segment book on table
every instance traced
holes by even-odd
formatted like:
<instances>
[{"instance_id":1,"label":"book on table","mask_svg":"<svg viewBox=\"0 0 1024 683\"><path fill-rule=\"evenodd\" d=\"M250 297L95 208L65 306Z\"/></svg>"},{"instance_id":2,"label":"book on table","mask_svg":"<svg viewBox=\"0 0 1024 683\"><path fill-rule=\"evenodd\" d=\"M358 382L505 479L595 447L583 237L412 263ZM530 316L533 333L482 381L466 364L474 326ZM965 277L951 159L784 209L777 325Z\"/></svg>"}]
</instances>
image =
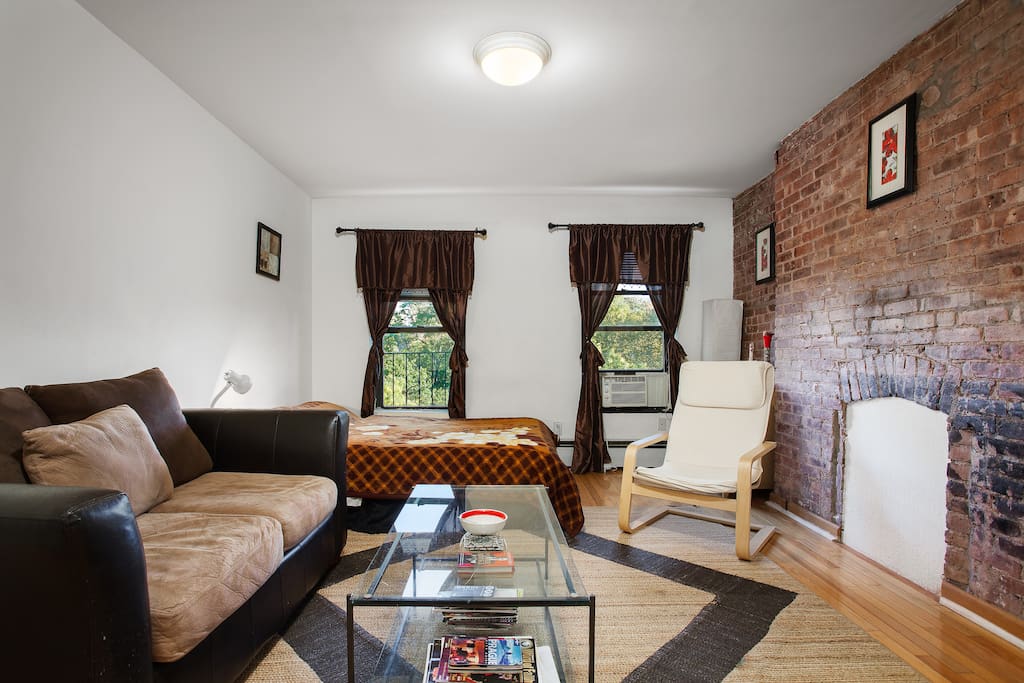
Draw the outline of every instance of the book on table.
<instances>
[{"instance_id":1,"label":"book on table","mask_svg":"<svg viewBox=\"0 0 1024 683\"><path fill-rule=\"evenodd\" d=\"M457 570L460 576L485 574L500 575L510 575L514 573L515 566L514 559L510 551L471 551L463 550L459 552Z\"/></svg>"}]
</instances>

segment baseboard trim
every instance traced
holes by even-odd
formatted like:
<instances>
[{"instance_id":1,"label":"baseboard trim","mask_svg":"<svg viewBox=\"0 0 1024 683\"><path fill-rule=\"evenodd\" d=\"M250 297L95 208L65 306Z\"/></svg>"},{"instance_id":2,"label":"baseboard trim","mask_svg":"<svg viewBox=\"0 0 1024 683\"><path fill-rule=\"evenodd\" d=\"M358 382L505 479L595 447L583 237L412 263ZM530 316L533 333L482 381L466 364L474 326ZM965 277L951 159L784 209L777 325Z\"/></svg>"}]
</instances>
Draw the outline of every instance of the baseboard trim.
<instances>
[{"instance_id":1,"label":"baseboard trim","mask_svg":"<svg viewBox=\"0 0 1024 683\"><path fill-rule=\"evenodd\" d=\"M840 541L840 527L816 515L796 504L780 498L773 491L765 505L773 509L805 527L832 541Z\"/></svg>"},{"instance_id":2,"label":"baseboard trim","mask_svg":"<svg viewBox=\"0 0 1024 683\"><path fill-rule=\"evenodd\" d=\"M1024 621L978 598L950 583L943 581L940 591L939 603L979 626L1019 648L1024 650Z\"/></svg>"}]
</instances>

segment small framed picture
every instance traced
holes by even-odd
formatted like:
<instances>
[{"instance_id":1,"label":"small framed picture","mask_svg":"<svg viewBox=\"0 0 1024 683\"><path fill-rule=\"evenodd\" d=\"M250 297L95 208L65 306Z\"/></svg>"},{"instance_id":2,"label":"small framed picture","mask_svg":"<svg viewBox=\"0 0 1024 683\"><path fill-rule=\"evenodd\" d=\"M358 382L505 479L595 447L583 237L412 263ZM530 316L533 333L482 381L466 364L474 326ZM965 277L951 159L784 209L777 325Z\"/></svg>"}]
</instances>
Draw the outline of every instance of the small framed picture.
<instances>
[{"instance_id":1,"label":"small framed picture","mask_svg":"<svg viewBox=\"0 0 1024 683\"><path fill-rule=\"evenodd\" d=\"M282 237L280 233L260 222L258 226L256 272L276 280L280 280Z\"/></svg>"},{"instance_id":2,"label":"small framed picture","mask_svg":"<svg viewBox=\"0 0 1024 683\"><path fill-rule=\"evenodd\" d=\"M775 226L773 222L755 233L755 283L760 284L772 280L775 276Z\"/></svg>"},{"instance_id":3,"label":"small framed picture","mask_svg":"<svg viewBox=\"0 0 1024 683\"><path fill-rule=\"evenodd\" d=\"M868 140L867 208L872 208L882 203L913 192L915 183L916 163L916 125L917 99L915 93L872 120L869 125Z\"/></svg>"}]
</instances>

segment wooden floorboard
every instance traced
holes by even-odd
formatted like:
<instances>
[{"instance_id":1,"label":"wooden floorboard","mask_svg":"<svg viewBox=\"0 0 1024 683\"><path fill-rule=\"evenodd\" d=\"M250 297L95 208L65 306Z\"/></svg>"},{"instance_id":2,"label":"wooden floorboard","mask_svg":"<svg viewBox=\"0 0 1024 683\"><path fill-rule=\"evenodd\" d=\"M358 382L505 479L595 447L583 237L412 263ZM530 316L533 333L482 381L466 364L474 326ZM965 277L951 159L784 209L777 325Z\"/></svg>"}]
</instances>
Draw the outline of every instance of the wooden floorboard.
<instances>
[{"instance_id":1,"label":"wooden floorboard","mask_svg":"<svg viewBox=\"0 0 1024 683\"><path fill-rule=\"evenodd\" d=\"M763 550L764 555L932 681L968 682L983 681L1024 681L1024 652L940 604L937 597L913 585L857 553L810 530L786 516L763 505L758 508L759 517L778 527L778 532ZM621 473L613 472L576 475L584 506L617 506Z\"/></svg>"}]
</instances>

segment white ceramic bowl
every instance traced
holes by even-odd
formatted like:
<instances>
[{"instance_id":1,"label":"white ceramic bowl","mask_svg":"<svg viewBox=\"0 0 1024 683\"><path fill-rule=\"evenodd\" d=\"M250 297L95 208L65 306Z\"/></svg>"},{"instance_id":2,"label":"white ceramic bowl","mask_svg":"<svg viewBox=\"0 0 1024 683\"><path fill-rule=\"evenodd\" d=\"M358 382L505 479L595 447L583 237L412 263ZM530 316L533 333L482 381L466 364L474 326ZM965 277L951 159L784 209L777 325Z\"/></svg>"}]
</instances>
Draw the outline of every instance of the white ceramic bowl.
<instances>
[{"instance_id":1,"label":"white ceramic bowl","mask_svg":"<svg viewBox=\"0 0 1024 683\"><path fill-rule=\"evenodd\" d=\"M507 514L501 511L492 509L473 509L463 512L459 517L461 524L465 531L477 535L491 535L495 534L503 529L508 519Z\"/></svg>"}]
</instances>

